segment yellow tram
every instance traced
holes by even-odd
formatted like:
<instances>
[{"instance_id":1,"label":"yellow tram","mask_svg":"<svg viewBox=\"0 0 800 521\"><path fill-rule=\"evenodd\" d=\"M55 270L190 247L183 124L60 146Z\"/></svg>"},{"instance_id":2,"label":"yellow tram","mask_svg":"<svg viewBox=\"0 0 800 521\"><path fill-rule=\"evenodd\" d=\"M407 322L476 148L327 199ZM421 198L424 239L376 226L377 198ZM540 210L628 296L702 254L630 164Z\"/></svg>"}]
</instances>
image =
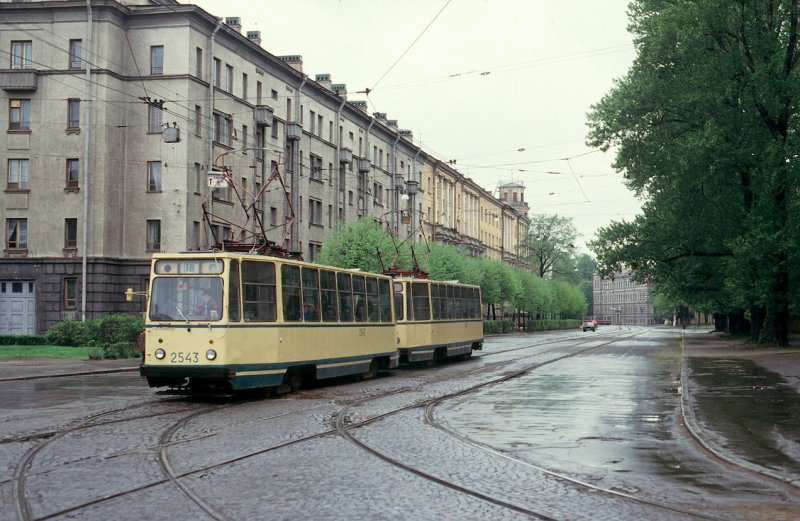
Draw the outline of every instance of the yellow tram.
<instances>
[{"instance_id":1,"label":"yellow tram","mask_svg":"<svg viewBox=\"0 0 800 521\"><path fill-rule=\"evenodd\" d=\"M145 350L140 372L152 387L168 387L174 392L227 392L245 389L286 386L295 390L306 379L321 379L354 374L374 375L378 370L397 367L398 353L391 293L392 277L335 268L282 258L229 252L187 254L157 254L153 256L145 331Z\"/></svg>"},{"instance_id":2,"label":"yellow tram","mask_svg":"<svg viewBox=\"0 0 800 521\"><path fill-rule=\"evenodd\" d=\"M481 350L483 340L483 324L481 314L481 296L479 287L451 282L443 282L412 278L395 278L393 283L394 303L397 326L398 349L401 363L436 361L457 357L468 358L474 349Z\"/></svg>"}]
</instances>

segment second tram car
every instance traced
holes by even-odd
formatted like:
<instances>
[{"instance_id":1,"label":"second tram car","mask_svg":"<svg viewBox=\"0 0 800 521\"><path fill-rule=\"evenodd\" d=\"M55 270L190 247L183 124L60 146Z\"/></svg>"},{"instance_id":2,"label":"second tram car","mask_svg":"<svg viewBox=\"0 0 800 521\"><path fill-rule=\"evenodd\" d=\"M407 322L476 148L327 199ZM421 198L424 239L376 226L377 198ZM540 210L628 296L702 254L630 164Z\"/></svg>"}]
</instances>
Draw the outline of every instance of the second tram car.
<instances>
[{"instance_id":1,"label":"second tram car","mask_svg":"<svg viewBox=\"0 0 800 521\"><path fill-rule=\"evenodd\" d=\"M393 283L394 300L397 326L398 347L401 363L440 361L450 357L468 358L474 350L482 350L483 334L483 324L481 314L480 288L476 286L412 278L396 278Z\"/></svg>"}]
</instances>

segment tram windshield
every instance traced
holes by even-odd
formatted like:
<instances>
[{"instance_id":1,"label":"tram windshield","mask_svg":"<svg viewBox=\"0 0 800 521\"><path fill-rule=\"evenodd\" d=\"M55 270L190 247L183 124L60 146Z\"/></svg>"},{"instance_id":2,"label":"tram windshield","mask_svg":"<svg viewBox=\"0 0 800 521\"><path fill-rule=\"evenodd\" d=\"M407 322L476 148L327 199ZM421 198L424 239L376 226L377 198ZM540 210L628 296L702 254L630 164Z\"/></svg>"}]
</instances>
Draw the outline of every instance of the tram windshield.
<instances>
[{"instance_id":1,"label":"tram windshield","mask_svg":"<svg viewBox=\"0 0 800 521\"><path fill-rule=\"evenodd\" d=\"M222 304L223 300L222 281L221 277L158 277L154 281L151 293L149 315L151 321L217 321L221 319Z\"/></svg>"}]
</instances>

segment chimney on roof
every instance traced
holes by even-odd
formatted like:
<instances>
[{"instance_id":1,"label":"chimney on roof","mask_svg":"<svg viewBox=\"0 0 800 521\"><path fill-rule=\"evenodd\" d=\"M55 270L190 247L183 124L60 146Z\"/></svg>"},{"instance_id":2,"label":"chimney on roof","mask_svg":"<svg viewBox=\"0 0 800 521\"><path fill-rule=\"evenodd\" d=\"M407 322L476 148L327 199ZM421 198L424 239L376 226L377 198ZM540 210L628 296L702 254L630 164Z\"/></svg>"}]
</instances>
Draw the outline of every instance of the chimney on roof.
<instances>
[{"instance_id":1,"label":"chimney on roof","mask_svg":"<svg viewBox=\"0 0 800 521\"><path fill-rule=\"evenodd\" d=\"M248 39L257 45L261 46L262 41L261 36L261 32L259 31L247 31L246 36Z\"/></svg>"},{"instance_id":2,"label":"chimney on roof","mask_svg":"<svg viewBox=\"0 0 800 521\"><path fill-rule=\"evenodd\" d=\"M332 90L332 82L330 74L317 74L315 77L315 81L328 90Z\"/></svg>"},{"instance_id":3,"label":"chimney on roof","mask_svg":"<svg viewBox=\"0 0 800 521\"><path fill-rule=\"evenodd\" d=\"M398 120L387 120L387 125L394 128L398 128Z\"/></svg>"},{"instance_id":4,"label":"chimney on roof","mask_svg":"<svg viewBox=\"0 0 800 521\"><path fill-rule=\"evenodd\" d=\"M303 72L302 68L303 60L301 55L289 55L285 56L279 56L278 59L291 67L295 70L302 73Z\"/></svg>"},{"instance_id":5,"label":"chimney on roof","mask_svg":"<svg viewBox=\"0 0 800 521\"><path fill-rule=\"evenodd\" d=\"M347 95L346 84L332 84L331 86L331 90L338 96L344 98L346 101Z\"/></svg>"},{"instance_id":6,"label":"chimney on roof","mask_svg":"<svg viewBox=\"0 0 800 521\"><path fill-rule=\"evenodd\" d=\"M401 129L397 132L400 136L413 142L413 131L408 129Z\"/></svg>"},{"instance_id":7,"label":"chimney on roof","mask_svg":"<svg viewBox=\"0 0 800 521\"><path fill-rule=\"evenodd\" d=\"M239 33L241 33L242 28L241 21L241 17L226 17L225 24L233 29Z\"/></svg>"},{"instance_id":8,"label":"chimney on roof","mask_svg":"<svg viewBox=\"0 0 800 521\"><path fill-rule=\"evenodd\" d=\"M387 115L388 114L380 112L379 112L372 113L376 120L381 121L386 121Z\"/></svg>"},{"instance_id":9,"label":"chimney on roof","mask_svg":"<svg viewBox=\"0 0 800 521\"><path fill-rule=\"evenodd\" d=\"M349 104L354 107L357 108L366 113L367 111L367 102L362 100L355 100L351 101L348 101L348 105Z\"/></svg>"}]
</instances>

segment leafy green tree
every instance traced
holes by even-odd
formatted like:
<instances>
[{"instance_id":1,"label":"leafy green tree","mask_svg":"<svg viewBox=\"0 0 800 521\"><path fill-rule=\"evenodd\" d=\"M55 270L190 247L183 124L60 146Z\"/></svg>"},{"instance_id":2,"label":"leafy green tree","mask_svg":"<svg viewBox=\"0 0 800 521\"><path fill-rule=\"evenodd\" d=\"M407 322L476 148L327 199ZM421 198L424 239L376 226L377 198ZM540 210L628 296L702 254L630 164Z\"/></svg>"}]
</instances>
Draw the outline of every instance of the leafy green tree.
<instances>
[{"instance_id":1,"label":"leafy green tree","mask_svg":"<svg viewBox=\"0 0 800 521\"><path fill-rule=\"evenodd\" d=\"M598 257L601 273L608 274L623 266L636 267L638 278L652 277L667 298L735 317L750 316L752 338L786 345L792 287L798 274L797 246L798 194L797 122L800 81L798 70L798 0L752 1L699 0L692 2L665 2L661 0L636 0L630 4L631 27L639 54L628 74L593 108L589 116L589 144L603 148L617 147L615 166L625 173L630 188L645 201L642 214L631 222L616 222L601 230L591 246Z\"/></svg>"},{"instance_id":2,"label":"leafy green tree","mask_svg":"<svg viewBox=\"0 0 800 521\"><path fill-rule=\"evenodd\" d=\"M345 268L356 268L366 271L378 273L392 266L392 262L398 255L395 244L390 236L376 223L369 219L363 219L344 225L327 239L323 246L317 259L318 263ZM401 267L408 267L410 254L408 247L401 247L398 259Z\"/></svg>"},{"instance_id":3,"label":"leafy green tree","mask_svg":"<svg viewBox=\"0 0 800 521\"><path fill-rule=\"evenodd\" d=\"M556 264L570 256L577 236L577 231L570 218L544 214L534 214L531 218L530 223L522 240L521 251L525 252L535 273L542 277L553 271Z\"/></svg>"}]
</instances>

